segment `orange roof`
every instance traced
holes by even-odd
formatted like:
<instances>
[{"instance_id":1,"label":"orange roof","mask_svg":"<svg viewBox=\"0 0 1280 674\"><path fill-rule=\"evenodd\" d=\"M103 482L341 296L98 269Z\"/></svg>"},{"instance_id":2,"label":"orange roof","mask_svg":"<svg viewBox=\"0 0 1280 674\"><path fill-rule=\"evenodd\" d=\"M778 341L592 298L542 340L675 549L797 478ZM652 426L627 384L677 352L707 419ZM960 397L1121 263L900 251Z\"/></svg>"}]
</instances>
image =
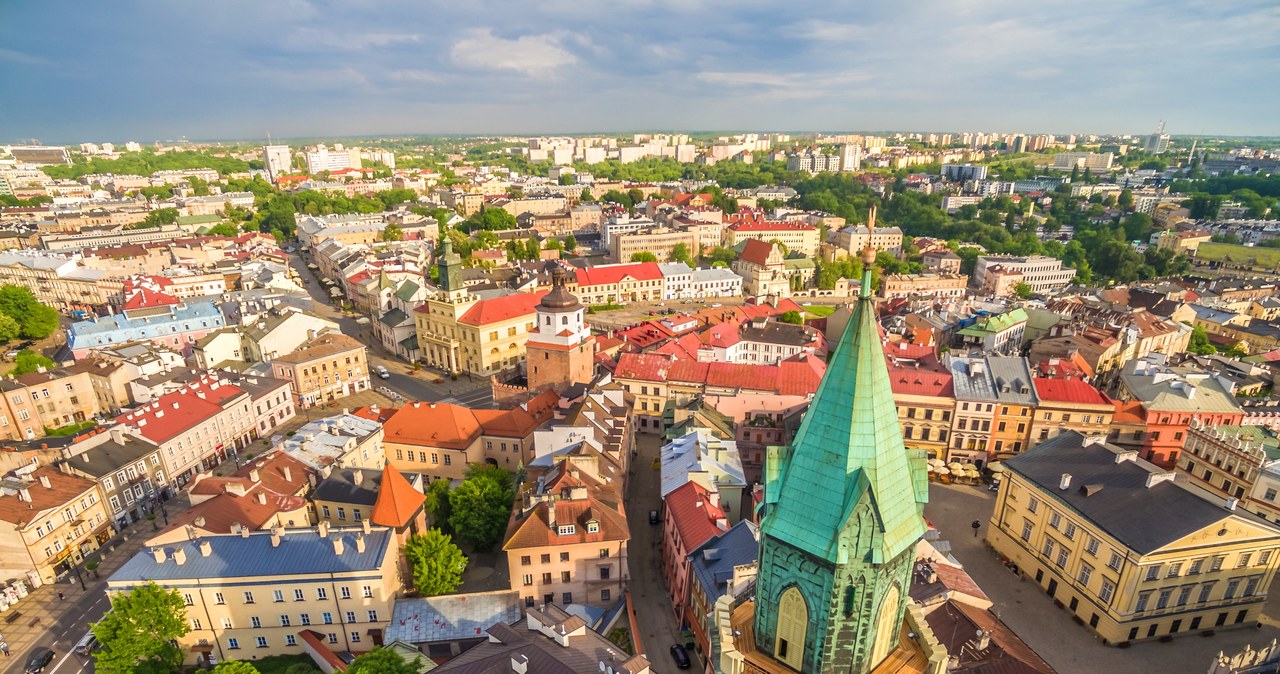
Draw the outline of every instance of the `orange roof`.
<instances>
[{"instance_id":1,"label":"orange roof","mask_svg":"<svg viewBox=\"0 0 1280 674\"><path fill-rule=\"evenodd\" d=\"M774 248L773 244L760 239L749 239L745 244L743 249L739 257L741 260L761 266L765 266L768 262L768 258Z\"/></svg>"},{"instance_id":2,"label":"orange roof","mask_svg":"<svg viewBox=\"0 0 1280 674\"><path fill-rule=\"evenodd\" d=\"M419 445L455 449L465 449L481 434L481 425L471 409L447 403L426 403L414 402L397 409L384 423L384 442Z\"/></svg>"},{"instance_id":3,"label":"orange roof","mask_svg":"<svg viewBox=\"0 0 1280 674\"><path fill-rule=\"evenodd\" d=\"M379 490L371 515L372 524L397 528L407 525L422 508L425 501L425 495L415 489L392 464L386 464Z\"/></svg>"},{"instance_id":4,"label":"orange roof","mask_svg":"<svg viewBox=\"0 0 1280 674\"><path fill-rule=\"evenodd\" d=\"M175 297L166 293L158 292L145 288L140 288L125 302L122 308L125 310L129 310L162 306L171 306L179 303L179 300Z\"/></svg>"},{"instance_id":5,"label":"orange roof","mask_svg":"<svg viewBox=\"0 0 1280 674\"><path fill-rule=\"evenodd\" d=\"M501 322L523 316L532 316L541 300L549 291L543 290L531 293L517 293L510 295L478 301L459 318L458 322L470 325L483 326Z\"/></svg>"}]
</instances>

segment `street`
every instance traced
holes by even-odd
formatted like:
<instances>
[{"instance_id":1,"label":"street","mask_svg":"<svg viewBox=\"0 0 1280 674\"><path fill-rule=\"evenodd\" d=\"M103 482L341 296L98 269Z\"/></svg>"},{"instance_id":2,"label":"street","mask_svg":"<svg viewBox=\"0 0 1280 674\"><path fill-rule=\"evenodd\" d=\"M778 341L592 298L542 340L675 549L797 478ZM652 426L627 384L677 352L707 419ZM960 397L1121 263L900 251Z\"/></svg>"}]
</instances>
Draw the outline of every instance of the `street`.
<instances>
[{"instance_id":1,"label":"street","mask_svg":"<svg viewBox=\"0 0 1280 674\"><path fill-rule=\"evenodd\" d=\"M1090 674L1097 672L1153 671L1168 673L1203 673L1219 651L1231 656L1249 645L1260 649L1280 636L1280 599L1274 591L1269 598L1262 629L1223 630L1209 639L1189 634L1166 643L1141 642L1124 649L1105 646L1084 627L1077 624L1030 580L1024 580L1010 572L983 542L996 495L983 486L943 485L934 483L930 485L930 502L926 508L926 517L941 531L943 539L951 543L953 555L994 603L992 610L1020 637L1061 674ZM975 518L982 522L979 537L974 537L970 525Z\"/></svg>"},{"instance_id":2,"label":"street","mask_svg":"<svg viewBox=\"0 0 1280 674\"><path fill-rule=\"evenodd\" d=\"M644 632L638 636L642 651L653 664L655 673L675 669L668 650L671 645L680 642L672 606L661 571L661 526L648 523L649 510L661 508L660 489L660 472L652 468L653 461L658 458L662 441L658 435L636 434L637 456L632 459L632 469L627 498L627 516L631 537L628 546L629 588L636 614L637 624L643 626ZM695 662L694 669L699 670L699 655L690 648L690 656Z\"/></svg>"}]
</instances>

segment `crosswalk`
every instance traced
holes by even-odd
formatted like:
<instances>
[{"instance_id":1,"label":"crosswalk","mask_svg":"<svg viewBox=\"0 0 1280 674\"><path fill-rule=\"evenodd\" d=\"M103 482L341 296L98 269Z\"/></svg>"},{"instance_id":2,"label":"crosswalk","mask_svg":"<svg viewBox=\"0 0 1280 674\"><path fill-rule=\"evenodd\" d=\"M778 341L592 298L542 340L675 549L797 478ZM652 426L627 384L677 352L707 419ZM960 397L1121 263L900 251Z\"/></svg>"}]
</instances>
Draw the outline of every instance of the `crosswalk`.
<instances>
[{"instance_id":1,"label":"crosswalk","mask_svg":"<svg viewBox=\"0 0 1280 674\"><path fill-rule=\"evenodd\" d=\"M443 399L442 402L450 403L472 408L482 408L491 406L493 402L492 391L488 389L477 389L472 391Z\"/></svg>"}]
</instances>

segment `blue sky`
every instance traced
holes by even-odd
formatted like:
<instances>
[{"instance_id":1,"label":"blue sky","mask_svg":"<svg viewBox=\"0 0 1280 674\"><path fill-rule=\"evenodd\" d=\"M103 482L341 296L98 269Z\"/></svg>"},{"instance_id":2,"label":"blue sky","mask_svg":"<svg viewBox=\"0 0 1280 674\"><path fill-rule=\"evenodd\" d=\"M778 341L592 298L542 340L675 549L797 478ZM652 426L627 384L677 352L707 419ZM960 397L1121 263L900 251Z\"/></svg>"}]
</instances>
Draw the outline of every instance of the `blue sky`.
<instances>
[{"instance_id":1,"label":"blue sky","mask_svg":"<svg viewBox=\"0 0 1280 674\"><path fill-rule=\"evenodd\" d=\"M1160 118L1174 134L1280 134L1280 4L1272 0L1200 0L1195 2L970 0L759 2L752 0L552 0L521 2L406 0L2 0L0 4L0 142L33 137L49 142L246 138L427 133L566 133L647 129L854 130L966 130L1048 132L1149 132Z\"/></svg>"}]
</instances>

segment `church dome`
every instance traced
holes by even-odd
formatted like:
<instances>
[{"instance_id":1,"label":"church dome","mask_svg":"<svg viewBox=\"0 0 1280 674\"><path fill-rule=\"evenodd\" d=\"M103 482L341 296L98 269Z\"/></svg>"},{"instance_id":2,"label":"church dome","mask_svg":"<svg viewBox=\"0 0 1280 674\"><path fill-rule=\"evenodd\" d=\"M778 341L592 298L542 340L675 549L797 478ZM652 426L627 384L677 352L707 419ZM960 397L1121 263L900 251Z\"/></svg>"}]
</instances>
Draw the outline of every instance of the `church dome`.
<instances>
[{"instance_id":1,"label":"church dome","mask_svg":"<svg viewBox=\"0 0 1280 674\"><path fill-rule=\"evenodd\" d=\"M553 263L554 267L551 272L553 289L543 297L540 303L541 308L558 311L573 310L581 307L577 297L567 290L567 273L561 265Z\"/></svg>"}]
</instances>

